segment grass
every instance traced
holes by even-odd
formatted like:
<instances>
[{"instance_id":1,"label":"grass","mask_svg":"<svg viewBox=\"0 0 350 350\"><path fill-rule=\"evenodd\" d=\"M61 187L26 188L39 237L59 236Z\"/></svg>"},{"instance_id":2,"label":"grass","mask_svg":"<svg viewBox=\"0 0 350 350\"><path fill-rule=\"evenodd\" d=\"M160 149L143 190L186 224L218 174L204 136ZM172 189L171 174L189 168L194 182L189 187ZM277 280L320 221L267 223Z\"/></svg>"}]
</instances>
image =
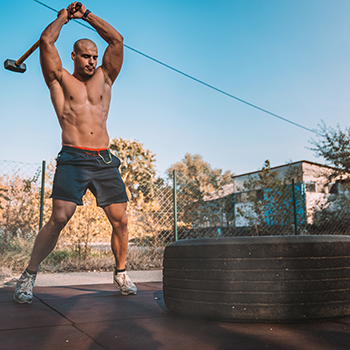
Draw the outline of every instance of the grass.
<instances>
[{"instance_id":1,"label":"grass","mask_svg":"<svg viewBox=\"0 0 350 350\"><path fill-rule=\"evenodd\" d=\"M80 256L74 251L57 250L52 252L44 261L42 265L42 271L55 272L80 272L84 271L88 272L95 271L112 271L115 265L114 257L111 251L97 250L92 250L83 257ZM126 261L126 270L145 270L162 268L162 264L164 249L160 248L133 246L129 246Z\"/></svg>"},{"instance_id":2,"label":"grass","mask_svg":"<svg viewBox=\"0 0 350 350\"><path fill-rule=\"evenodd\" d=\"M77 272L112 271L115 265L114 257L110 249L106 250L98 249L88 249L83 251L78 251L71 248L57 246L41 264L40 271L44 273ZM16 238L11 243L6 245L6 250L0 251L0 282L5 282L13 277L13 275L21 273L26 267L29 261L33 243L31 240L27 240L20 238ZM164 247L158 247L150 244L145 246L131 244L128 249L126 261L126 270L141 270L158 269L162 268L162 264L164 251Z\"/></svg>"}]
</instances>

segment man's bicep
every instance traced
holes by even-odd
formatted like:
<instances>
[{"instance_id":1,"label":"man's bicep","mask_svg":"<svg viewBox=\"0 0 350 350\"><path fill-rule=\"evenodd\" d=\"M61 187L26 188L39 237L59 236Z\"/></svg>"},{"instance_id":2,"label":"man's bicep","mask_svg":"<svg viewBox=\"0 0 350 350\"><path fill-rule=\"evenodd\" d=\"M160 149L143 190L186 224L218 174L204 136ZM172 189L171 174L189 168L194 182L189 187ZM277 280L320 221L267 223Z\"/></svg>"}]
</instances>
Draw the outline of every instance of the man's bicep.
<instances>
[{"instance_id":1,"label":"man's bicep","mask_svg":"<svg viewBox=\"0 0 350 350\"><path fill-rule=\"evenodd\" d=\"M45 43L40 43L40 61L43 74L45 80L48 87L52 82L56 80L60 80L62 73L62 63L56 48L54 45L49 45Z\"/></svg>"},{"instance_id":2,"label":"man's bicep","mask_svg":"<svg viewBox=\"0 0 350 350\"><path fill-rule=\"evenodd\" d=\"M104 72L108 77L111 81L111 83L113 83L117 77L121 69L123 61L123 46L121 45L109 45L106 50L103 57L102 67Z\"/></svg>"}]
</instances>

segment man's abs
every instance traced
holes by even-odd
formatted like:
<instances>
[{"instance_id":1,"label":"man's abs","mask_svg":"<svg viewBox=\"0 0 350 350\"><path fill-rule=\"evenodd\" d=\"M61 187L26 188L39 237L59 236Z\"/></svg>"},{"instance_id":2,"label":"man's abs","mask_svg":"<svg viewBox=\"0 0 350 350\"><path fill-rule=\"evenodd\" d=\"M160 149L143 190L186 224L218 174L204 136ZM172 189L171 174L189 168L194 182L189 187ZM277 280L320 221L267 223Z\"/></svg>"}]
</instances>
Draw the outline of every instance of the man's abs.
<instances>
[{"instance_id":1,"label":"man's abs","mask_svg":"<svg viewBox=\"0 0 350 350\"><path fill-rule=\"evenodd\" d=\"M101 124L100 118L92 118L96 122L91 121L81 120L80 116L73 118L65 118L64 120L60 120L60 124L62 129L62 145L66 146L90 148L95 149L107 148L109 144L109 137L106 128L105 122ZM70 119L74 120L73 124Z\"/></svg>"},{"instance_id":2,"label":"man's abs","mask_svg":"<svg viewBox=\"0 0 350 350\"><path fill-rule=\"evenodd\" d=\"M107 148L109 143L109 138L106 127L106 123L109 109L110 99L110 87L104 83L102 72L97 70L94 76L86 83L81 82L67 72L59 85L50 89L51 93L51 97L62 131L62 145L91 148Z\"/></svg>"}]
</instances>

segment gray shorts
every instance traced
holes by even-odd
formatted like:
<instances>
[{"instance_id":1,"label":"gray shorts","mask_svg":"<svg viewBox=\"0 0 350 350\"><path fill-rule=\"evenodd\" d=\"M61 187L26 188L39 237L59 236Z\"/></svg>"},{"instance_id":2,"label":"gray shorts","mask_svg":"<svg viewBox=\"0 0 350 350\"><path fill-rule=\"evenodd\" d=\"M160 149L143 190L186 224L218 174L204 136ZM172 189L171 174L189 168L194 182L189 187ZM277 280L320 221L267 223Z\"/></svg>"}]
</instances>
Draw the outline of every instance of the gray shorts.
<instances>
[{"instance_id":1,"label":"gray shorts","mask_svg":"<svg viewBox=\"0 0 350 350\"><path fill-rule=\"evenodd\" d=\"M56 159L57 166L54 178L52 193L51 198L59 199L76 203L78 205L83 205L82 199L88 188L95 195L97 206L104 207L114 203L122 203L128 201L124 183L118 169L121 163L119 159L110 153L109 149L102 150L98 151L94 150L87 150L73 147L63 146Z\"/></svg>"}]
</instances>

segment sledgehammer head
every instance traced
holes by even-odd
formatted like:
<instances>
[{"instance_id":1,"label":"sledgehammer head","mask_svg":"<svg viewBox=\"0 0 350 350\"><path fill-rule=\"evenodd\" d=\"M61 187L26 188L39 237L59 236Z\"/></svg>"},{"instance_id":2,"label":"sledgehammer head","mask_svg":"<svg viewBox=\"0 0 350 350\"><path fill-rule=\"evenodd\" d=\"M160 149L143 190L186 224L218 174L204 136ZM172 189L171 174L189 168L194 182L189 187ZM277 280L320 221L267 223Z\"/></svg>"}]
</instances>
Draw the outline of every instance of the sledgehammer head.
<instances>
[{"instance_id":1,"label":"sledgehammer head","mask_svg":"<svg viewBox=\"0 0 350 350\"><path fill-rule=\"evenodd\" d=\"M4 65L5 69L10 70L14 72L24 73L26 70L26 64L24 63L18 66L14 63L16 62L15 60L7 59L4 63Z\"/></svg>"}]
</instances>

